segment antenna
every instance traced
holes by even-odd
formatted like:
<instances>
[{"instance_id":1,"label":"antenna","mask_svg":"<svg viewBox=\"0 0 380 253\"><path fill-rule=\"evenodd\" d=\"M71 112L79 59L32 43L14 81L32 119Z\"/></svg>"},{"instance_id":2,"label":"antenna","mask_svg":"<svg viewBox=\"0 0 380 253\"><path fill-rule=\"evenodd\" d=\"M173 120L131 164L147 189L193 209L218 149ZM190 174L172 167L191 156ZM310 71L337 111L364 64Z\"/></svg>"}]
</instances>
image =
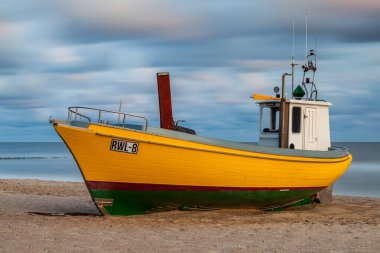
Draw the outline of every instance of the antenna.
<instances>
[{"instance_id":1,"label":"antenna","mask_svg":"<svg viewBox=\"0 0 380 253\"><path fill-rule=\"evenodd\" d=\"M295 18L293 15L292 20L292 61L294 62L295 49L294 38L294 30L295 22Z\"/></svg>"},{"instance_id":2,"label":"antenna","mask_svg":"<svg viewBox=\"0 0 380 253\"><path fill-rule=\"evenodd\" d=\"M294 39L294 30L295 18L293 15L292 22L292 64L291 62L292 69L292 97L293 99L294 83L294 68L295 64L294 59L295 52Z\"/></svg>"},{"instance_id":3,"label":"antenna","mask_svg":"<svg viewBox=\"0 0 380 253\"><path fill-rule=\"evenodd\" d=\"M305 32L306 30L305 35L305 63L307 62L308 50L308 14L306 11L305 16Z\"/></svg>"},{"instance_id":4,"label":"antenna","mask_svg":"<svg viewBox=\"0 0 380 253\"><path fill-rule=\"evenodd\" d=\"M317 54L317 36L315 36L315 54ZM315 57L315 68L317 65L317 57Z\"/></svg>"}]
</instances>

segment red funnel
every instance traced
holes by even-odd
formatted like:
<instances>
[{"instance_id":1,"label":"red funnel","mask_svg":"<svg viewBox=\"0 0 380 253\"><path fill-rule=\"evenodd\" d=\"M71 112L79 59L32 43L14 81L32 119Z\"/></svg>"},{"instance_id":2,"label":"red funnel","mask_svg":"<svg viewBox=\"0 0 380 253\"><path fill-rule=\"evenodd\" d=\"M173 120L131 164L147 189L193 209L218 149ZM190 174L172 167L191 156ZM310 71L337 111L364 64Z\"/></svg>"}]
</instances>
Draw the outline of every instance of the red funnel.
<instances>
[{"instance_id":1,"label":"red funnel","mask_svg":"<svg viewBox=\"0 0 380 253\"><path fill-rule=\"evenodd\" d=\"M159 98L160 116L160 127L163 128L173 130L173 126L172 105L171 101L170 80L169 73L167 72L163 72L161 73L157 73L158 94Z\"/></svg>"}]
</instances>

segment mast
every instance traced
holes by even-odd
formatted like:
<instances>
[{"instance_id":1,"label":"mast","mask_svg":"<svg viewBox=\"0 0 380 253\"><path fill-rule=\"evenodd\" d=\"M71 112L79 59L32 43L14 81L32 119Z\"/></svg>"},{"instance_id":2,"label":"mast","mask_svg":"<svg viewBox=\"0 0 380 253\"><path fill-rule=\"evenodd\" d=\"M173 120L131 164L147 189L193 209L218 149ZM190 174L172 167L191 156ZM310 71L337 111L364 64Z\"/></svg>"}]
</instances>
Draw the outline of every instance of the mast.
<instances>
[{"instance_id":1,"label":"mast","mask_svg":"<svg viewBox=\"0 0 380 253\"><path fill-rule=\"evenodd\" d=\"M294 27L295 19L293 15L292 22L292 64L291 62L292 70L292 91L291 89L292 99L294 96L293 97L294 86L294 68L295 64L294 57L295 52L294 41Z\"/></svg>"},{"instance_id":2,"label":"mast","mask_svg":"<svg viewBox=\"0 0 380 253\"><path fill-rule=\"evenodd\" d=\"M307 63L308 49L308 14L306 11L305 16L305 32L306 30L305 35L305 64Z\"/></svg>"},{"instance_id":3,"label":"mast","mask_svg":"<svg viewBox=\"0 0 380 253\"><path fill-rule=\"evenodd\" d=\"M315 77L315 73L317 69L316 62L317 56L316 58L315 50L310 50L308 53L308 18L308 13L305 13L305 50L306 48L305 55L305 64L302 66L303 70L303 74L302 89L303 87L305 94L306 92L306 98L307 100L317 100L318 95L318 91L317 89L314 81ZM311 71L311 77L306 77L307 72L308 72ZM306 86L310 84L310 91ZM313 99L313 95L314 95L314 99ZM317 45L314 46L317 47ZM315 43L316 45L316 40Z\"/></svg>"}]
</instances>

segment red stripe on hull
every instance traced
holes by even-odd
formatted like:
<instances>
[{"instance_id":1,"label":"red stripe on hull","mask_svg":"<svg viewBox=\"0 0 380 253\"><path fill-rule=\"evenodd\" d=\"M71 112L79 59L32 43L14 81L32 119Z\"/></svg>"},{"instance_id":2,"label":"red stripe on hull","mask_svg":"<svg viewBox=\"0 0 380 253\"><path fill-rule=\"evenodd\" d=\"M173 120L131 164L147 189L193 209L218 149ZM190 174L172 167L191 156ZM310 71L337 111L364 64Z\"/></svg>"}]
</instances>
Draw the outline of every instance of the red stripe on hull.
<instances>
[{"instance_id":1,"label":"red stripe on hull","mask_svg":"<svg viewBox=\"0 0 380 253\"><path fill-rule=\"evenodd\" d=\"M230 187L208 186L198 186L176 185L150 184L132 183L109 182L92 181L87 181L88 189L95 190L123 190L162 191L265 191L298 190L322 190L328 186L318 187Z\"/></svg>"}]
</instances>

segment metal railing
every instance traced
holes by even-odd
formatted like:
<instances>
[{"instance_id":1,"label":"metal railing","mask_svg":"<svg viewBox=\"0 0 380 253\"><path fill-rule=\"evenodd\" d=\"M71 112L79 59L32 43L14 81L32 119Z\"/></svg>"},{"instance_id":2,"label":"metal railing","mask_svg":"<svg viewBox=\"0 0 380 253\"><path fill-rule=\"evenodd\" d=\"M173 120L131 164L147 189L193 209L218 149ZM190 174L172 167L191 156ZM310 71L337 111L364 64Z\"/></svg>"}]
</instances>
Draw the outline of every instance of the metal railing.
<instances>
[{"instance_id":1,"label":"metal railing","mask_svg":"<svg viewBox=\"0 0 380 253\"><path fill-rule=\"evenodd\" d=\"M148 121L146 117L136 115L128 114L126 113L113 111L94 108L86 107L72 106L74 107L68 107L68 120L81 120L85 119L89 122L96 122L99 124L106 124L111 125L113 124L109 121L102 120L102 116L106 114L113 114L117 115L117 126L120 127L125 127L126 123L126 118L129 117L141 120L145 121L144 122L144 131L146 131L148 126ZM95 112L97 116L96 115L97 120L93 121L89 115L84 115L83 111L87 111L85 110Z\"/></svg>"}]
</instances>

